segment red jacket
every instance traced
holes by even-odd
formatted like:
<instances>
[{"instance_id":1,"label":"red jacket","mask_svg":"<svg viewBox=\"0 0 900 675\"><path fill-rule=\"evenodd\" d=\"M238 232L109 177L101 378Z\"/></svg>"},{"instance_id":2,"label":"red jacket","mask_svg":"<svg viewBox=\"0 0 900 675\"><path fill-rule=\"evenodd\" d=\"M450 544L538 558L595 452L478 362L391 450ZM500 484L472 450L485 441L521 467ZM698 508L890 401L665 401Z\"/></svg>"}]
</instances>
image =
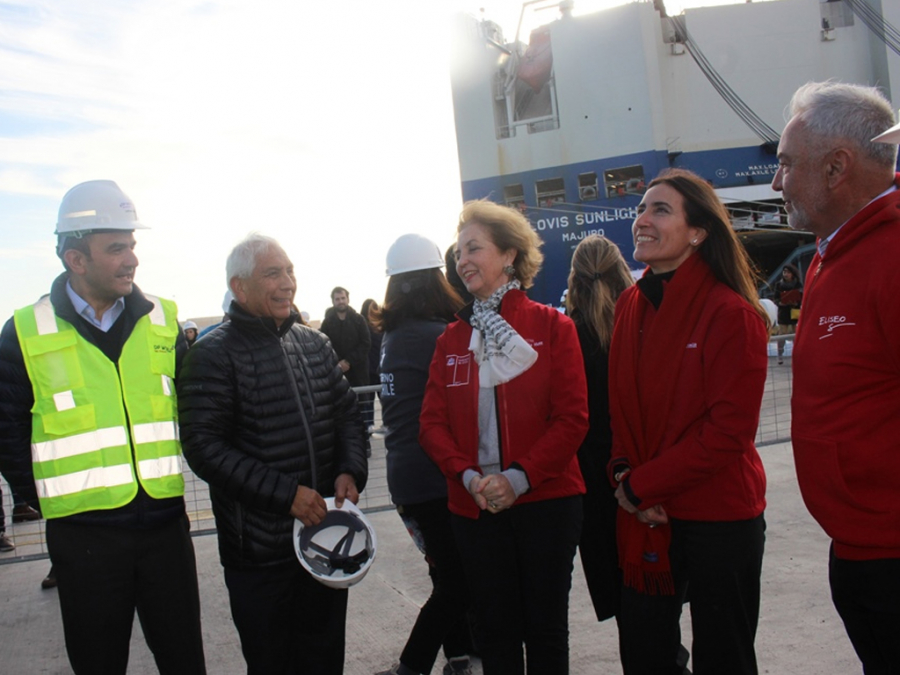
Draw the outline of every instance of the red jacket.
<instances>
[{"instance_id":1,"label":"red jacket","mask_svg":"<svg viewBox=\"0 0 900 675\"><path fill-rule=\"evenodd\" d=\"M799 483L806 506L833 541L836 556L845 559L900 558L900 300L900 191L895 191L864 208L842 227L829 244L823 260L817 254L809 269L793 355L792 440Z\"/></svg>"},{"instance_id":2,"label":"red jacket","mask_svg":"<svg viewBox=\"0 0 900 675\"><path fill-rule=\"evenodd\" d=\"M587 393L582 360L576 329L572 321L554 309L533 302L521 291L508 291L501 304L500 315L538 352L538 360L527 371L495 389L502 465L504 470L514 464L526 473L531 490L519 497L518 504L584 493L584 485L575 454L588 429ZM456 514L472 518L478 518L479 510L461 480L465 469L478 469L478 366L468 348L473 328L466 322L471 310L447 328L438 339L430 370L420 421L420 443L448 479L449 509Z\"/></svg>"},{"instance_id":3,"label":"red jacket","mask_svg":"<svg viewBox=\"0 0 900 675\"><path fill-rule=\"evenodd\" d=\"M754 444L767 370L767 336L764 323L754 309L736 293L718 282L712 289L687 344L671 345L672 357L683 359L660 450L652 460L633 468L628 480L631 490L641 501L641 510L661 503L669 516L680 519L707 521L728 521L754 518L764 511L766 479L763 466ZM656 319L657 312L636 285L624 291L619 303L634 294L640 294L640 301L648 304L642 334L648 334L648 325ZM622 420L613 415L613 456L611 468L627 463L616 437L622 434ZM617 358L618 348L615 338L611 346L610 360ZM618 394L611 388L610 399Z\"/></svg>"}]
</instances>

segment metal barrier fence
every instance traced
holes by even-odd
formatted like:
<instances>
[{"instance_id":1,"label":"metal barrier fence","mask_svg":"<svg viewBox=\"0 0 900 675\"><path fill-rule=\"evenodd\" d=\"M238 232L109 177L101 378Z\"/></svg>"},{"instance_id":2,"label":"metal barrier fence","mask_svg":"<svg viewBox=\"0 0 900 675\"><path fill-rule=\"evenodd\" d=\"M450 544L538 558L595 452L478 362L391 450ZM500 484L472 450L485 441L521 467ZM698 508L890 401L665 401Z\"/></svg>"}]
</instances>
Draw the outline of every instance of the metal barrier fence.
<instances>
[{"instance_id":1,"label":"metal barrier fence","mask_svg":"<svg viewBox=\"0 0 900 675\"><path fill-rule=\"evenodd\" d=\"M769 344L769 366L756 441L760 446L789 440L791 416L790 406L791 384L790 350L792 343L786 344L784 365L778 365L776 356L777 342L790 340L792 336L773 336ZM370 435L371 451L367 488L361 493L359 507L366 512L393 509L387 486L386 471L386 455L380 405L375 392L380 391L380 385L355 388L358 394L371 396L361 396L361 403L371 415L373 431ZM4 480L0 480L3 492L2 507L6 517L6 536L16 546L14 551L0 554L0 564L46 558L47 552L44 535L44 520L14 523L11 491ZM206 534L215 532L215 524L211 508L208 487L205 482L196 477L185 462L184 466L185 486L185 499L193 534Z\"/></svg>"}]
</instances>

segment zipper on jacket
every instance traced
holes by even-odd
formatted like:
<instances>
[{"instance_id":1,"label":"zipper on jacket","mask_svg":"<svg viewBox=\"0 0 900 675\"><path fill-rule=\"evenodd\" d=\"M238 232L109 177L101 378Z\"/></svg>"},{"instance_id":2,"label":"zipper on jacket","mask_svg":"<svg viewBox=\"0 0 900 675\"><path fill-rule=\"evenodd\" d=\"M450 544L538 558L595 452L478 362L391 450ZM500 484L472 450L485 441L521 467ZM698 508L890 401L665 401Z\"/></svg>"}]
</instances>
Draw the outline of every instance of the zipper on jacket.
<instances>
[{"instance_id":1,"label":"zipper on jacket","mask_svg":"<svg viewBox=\"0 0 900 675\"><path fill-rule=\"evenodd\" d=\"M145 492L141 479L137 462L133 428L125 400L124 389L119 363L115 361L114 366L116 370L125 422L128 433L132 466L135 473L136 493L131 502L136 502L136 513L139 523L143 523L145 513L144 502L140 497L141 490Z\"/></svg>"},{"instance_id":2,"label":"zipper on jacket","mask_svg":"<svg viewBox=\"0 0 900 675\"><path fill-rule=\"evenodd\" d=\"M497 433L498 451L500 463L500 470L502 471L507 468L504 463L503 438L502 421L504 418L501 413L500 396L500 387L503 385L497 385L494 389L496 423Z\"/></svg>"},{"instance_id":3,"label":"zipper on jacket","mask_svg":"<svg viewBox=\"0 0 900 675\"><path fill-rule=\"evenodd\" d=\"M287 369L288 376L302 422L307 440L308 451L311 469L312 478L310 487L314 490L318 492L317 483L317 469L315 457L315 449L313 441L313 437L307 416L303 405L302 398L297 382L294 376L294 370L291 363L289 353L285 346L285 341L291 333L290 331L281 338L281 346L284 359ZM297 366L300 370L302 375L305 375L303 365L298 356L297 362ZM299 343L297 347L299 350Z\"/></svg>"}]
</instances>

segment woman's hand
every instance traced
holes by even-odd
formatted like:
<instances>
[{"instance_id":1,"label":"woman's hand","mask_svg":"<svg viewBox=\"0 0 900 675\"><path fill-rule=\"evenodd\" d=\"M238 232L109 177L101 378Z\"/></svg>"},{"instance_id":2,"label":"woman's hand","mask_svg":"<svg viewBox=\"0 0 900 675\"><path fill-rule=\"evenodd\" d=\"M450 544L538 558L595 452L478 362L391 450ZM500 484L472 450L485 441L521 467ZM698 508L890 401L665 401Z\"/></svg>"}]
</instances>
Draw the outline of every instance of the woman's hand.
<instances>
[{"instance_id":1,"label":"woman's hand","mask_svg":"<svg viewBox=\"0 0 900 675\"><path fill-rule=\"evenodd\" d=\"M615 495L620 507L627 512L636 516L640 522L647 524L652 528L662 524L668 524L668 516L664 509L661 505L657 505L644 510L640 510L632 504L626 495L621 483L620 483L615 491Z\"/></svg>"},{"instance_id":2,"label":"woman's hand","mask_svg":"<svg viewBox=\"0 0 900 675\"><path fill-rule=\"evenodd\" d=\"M622 483L620 482L615 491L615 495L620 507L630 514L638 514L638 509L629 500L625 493Z\"/></svg>"},{"instance_id":3,"label":"woman's hand","mask_svg":"<svg viewBox=\"0 0 900 675\"><path fill-rule=\"evenodd\" d=\"M477 476L472 479L469 486L469 491L480 509L496 513L512 506L517 499L515 492L506 477L501 474L492 474L485 477Z\"/></svg>"},{"instance_id":4,"label":"woman's hand","mask_svg":"<svg viewBox=\"0 0 900 675\"><path fill-rule=\"evenodd\" d=\"M639 521L649 525L649 527L653 528L659 525L667 524L669 522L668 517L664 509L661 505L657 505L645 510L637 512L637 517Z\"/></svg>"}]
</instances>

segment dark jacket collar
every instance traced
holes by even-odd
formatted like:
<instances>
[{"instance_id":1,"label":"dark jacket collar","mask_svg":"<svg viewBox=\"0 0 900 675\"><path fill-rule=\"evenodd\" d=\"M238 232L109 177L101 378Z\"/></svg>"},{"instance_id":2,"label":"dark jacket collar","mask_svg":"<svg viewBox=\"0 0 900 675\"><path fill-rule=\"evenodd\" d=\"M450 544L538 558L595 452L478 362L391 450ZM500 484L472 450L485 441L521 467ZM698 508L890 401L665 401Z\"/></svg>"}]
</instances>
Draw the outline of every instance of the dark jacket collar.
<instances>
[{"instance_id":1,"label":"dark jacket collar","mask_svg":"<svg viewBox=\"0 0 900 675\"><path fill-rule=\"evenodd\" d=\"M283 337L299 319L299 315L296 312L292 311L289 317L280 326L276 326L274 319L270 317L262 317L251 314L236 302L232 301L228 313L229 317L238 329L253 332L267 333L279 338Z\"/></svg>"},{"instance_id":2,"label":"dark jacket collar","mask_svg":"<svg viewBox=\"0 0 900 675\"><path fill-rule=\"evenodd\" d=\"M337 314L336 310L333 306L326 309L324 320L340 320L340 318ZM345 319L348 319L355 315L359 314L350 306L348 306L347 313Z\"/></svg>"},{"instance_id":3,"label":"dark jacket collar","mask_svg":"<svg viewBox=\"0 0 900 675\"><path fill-rule=\"evenodd\" d=\"M653 305L658 310L663 300L666 285L674 276L677 270L673 270L665 273L655 274L648 268L646 272L642 278L638 280L637 285L640 291Z\"/></svg>"}]
</instances>

